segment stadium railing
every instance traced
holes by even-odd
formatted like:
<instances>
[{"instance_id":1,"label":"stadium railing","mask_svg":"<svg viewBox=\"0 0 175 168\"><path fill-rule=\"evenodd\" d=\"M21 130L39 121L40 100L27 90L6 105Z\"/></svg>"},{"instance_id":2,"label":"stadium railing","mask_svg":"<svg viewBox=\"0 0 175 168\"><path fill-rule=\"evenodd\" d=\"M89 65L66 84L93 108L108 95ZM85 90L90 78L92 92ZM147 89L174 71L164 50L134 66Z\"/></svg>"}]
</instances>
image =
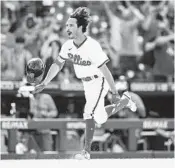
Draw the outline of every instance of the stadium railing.
<instances>
[{"instance_id":1,"label":"stadium railing","mask_svg":"<svg viewBox=\"0 0 175 168\"><path fill-rule=\"evenodd\" d=\"M72 155L64 152L60 153L61 147L64 142L63 133L65 130L85 129L85 122L81 119L39 119L31 120L12 118L1 118L1 129L4 129L8 131L8 139L9 137L8 150L9 154L2 154L1 157L3 159L14 159L14 158L18 159L23 158L21 159L30 158L36 158L40 159L45 158L68 158ZM159 157L159 158L174 157L173 152L161 151L151 151L143 152L137 151L137 139L138 129L147 131L149 137L149 133L154 134L153 130L157 128L166 129L164 130L174 129L174 119L167 119L166 118L162 119L109 119L105 124L101 125L96 125L97 128L114 129L128 129L128 146L129 152L120 153L116 154L112 153L102 152L93 153L92 158L128 158L132 157L137 158L142 157L146 158ZM59 143L60 141L59 147L60 145L60 151L57 152L60 154L51 154L44 156L45 154L18 156L14 154L15 150L16 140L16 129L25 130L48 129L59 130L60 138Z\"/></svg>"}]
</instances>

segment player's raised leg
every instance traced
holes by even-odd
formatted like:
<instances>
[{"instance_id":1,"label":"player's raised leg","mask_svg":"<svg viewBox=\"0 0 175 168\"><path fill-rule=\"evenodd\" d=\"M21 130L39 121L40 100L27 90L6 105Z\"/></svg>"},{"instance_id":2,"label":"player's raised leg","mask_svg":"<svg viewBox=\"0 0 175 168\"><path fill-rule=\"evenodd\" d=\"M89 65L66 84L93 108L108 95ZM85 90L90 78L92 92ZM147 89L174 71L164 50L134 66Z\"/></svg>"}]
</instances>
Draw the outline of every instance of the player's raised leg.
<instances>
[{"instance_id":1,"label":"player's raised leg","mask_svg":"<svg viewBox=\"0 0 175 168\"><path fill-rule=\"evenodd\" d=\"M108 117L109 117L115 114L119 111L125 107L129 108L131 111L135 112L137 108L135 103L132 101L131 97L128 92L127 90L126 92L124 92L120 100L118 101L114 104L109 105L105 107L106 113L107 111Z\"/></svg>"}]
</instances>

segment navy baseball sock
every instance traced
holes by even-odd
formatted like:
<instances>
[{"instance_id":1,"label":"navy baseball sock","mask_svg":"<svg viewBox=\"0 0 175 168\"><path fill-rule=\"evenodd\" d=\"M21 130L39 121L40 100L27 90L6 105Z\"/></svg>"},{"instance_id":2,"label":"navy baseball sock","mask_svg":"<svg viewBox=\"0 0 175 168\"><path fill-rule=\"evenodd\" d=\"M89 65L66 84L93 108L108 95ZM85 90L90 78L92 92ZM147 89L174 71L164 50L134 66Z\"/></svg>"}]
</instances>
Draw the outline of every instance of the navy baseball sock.
<instances>
[{"instance_id":1,"label":"navy baseball sock","mask_svg":"<svg viewBox=\"0 0 175 168\"><path fill-rule=\"evenodd\" d=\"M85 137L85 150L90 153L91 149L91 145L93 138L95 127L95 123L94 119L87 119L86 122Z\"/></svg>"}]
</instances>

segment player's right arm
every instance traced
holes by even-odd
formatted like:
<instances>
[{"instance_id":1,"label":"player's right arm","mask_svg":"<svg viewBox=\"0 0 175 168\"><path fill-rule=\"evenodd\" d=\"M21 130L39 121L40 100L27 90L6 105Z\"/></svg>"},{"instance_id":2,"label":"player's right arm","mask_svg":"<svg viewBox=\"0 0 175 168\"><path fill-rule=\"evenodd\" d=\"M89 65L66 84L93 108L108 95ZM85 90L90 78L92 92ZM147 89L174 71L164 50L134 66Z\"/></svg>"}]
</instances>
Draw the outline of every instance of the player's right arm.
<instances>
[{"instance_id":1,"label":"player's right arm","mask_svg":"<svg viewBox=\"0 0 175 168\"><path fill-rule=\"evenodd\" d=\"M56 76L58 72L60 72L64 65L65 61L64 60L62 61L59 55L53 64L52 64L45 78L42 83L45 85L46 85Z\"/></svg>"},{"instance_id":2,"label":"player's right arm","mask_svg":"<svg viewBox=\"0 0 175 168\"><path fill-rule=\"evenodd\" d=\"M63 45L59 54L59 55L51 66L45 78L42 83L36 86L35 89L34 93L37 93L42 91L45 87L57 74L63 67L66 59L65 58L67 55L67 51L66 47L67 48L65 44L63 44Z\"/></svg>"},{"instance_id":3,"label":"player's right arm","mask_svg":"<svg viewBox=\"0 0 175 168\"><path fill-rule=\"evenodd\" d=\"M65 61L64 62L56 61L51 65L51 66L45 78L42 83L36 86L35 85L35 89L34 93L37 93L42 91L45 87L46 86L47 86L50 81L56 76L59 71L61 71L61 70L64 65ZM58 56L57 61L59 58Z\"/></svg>"}]
</instances>

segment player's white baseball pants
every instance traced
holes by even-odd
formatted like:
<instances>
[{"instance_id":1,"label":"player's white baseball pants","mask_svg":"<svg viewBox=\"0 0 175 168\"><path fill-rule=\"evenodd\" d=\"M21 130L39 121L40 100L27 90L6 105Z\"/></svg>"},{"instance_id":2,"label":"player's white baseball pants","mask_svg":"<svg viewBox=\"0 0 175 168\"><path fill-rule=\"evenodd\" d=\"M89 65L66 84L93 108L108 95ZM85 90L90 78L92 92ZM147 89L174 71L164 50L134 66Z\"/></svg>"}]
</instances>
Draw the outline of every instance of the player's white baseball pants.
<instances>
[{"instance_id":1,"label":"player's white baseball pants","mask_svg":"<svg viewBox=\"0 0 175 168\"><path fill-rule=\"evenodd\" d=\"M104 104L105 102L105 97L109 89L109 86L107 82L104 77L99 77L97 78L87 82L83 81L84 88L85 94L86 102L84 110L84 114L83 115L84 119L90 119L94 118L94 119L98 124L102 124L106 122L108 118L108 116L105 110Z\"/></svg>"}]
</instances>

